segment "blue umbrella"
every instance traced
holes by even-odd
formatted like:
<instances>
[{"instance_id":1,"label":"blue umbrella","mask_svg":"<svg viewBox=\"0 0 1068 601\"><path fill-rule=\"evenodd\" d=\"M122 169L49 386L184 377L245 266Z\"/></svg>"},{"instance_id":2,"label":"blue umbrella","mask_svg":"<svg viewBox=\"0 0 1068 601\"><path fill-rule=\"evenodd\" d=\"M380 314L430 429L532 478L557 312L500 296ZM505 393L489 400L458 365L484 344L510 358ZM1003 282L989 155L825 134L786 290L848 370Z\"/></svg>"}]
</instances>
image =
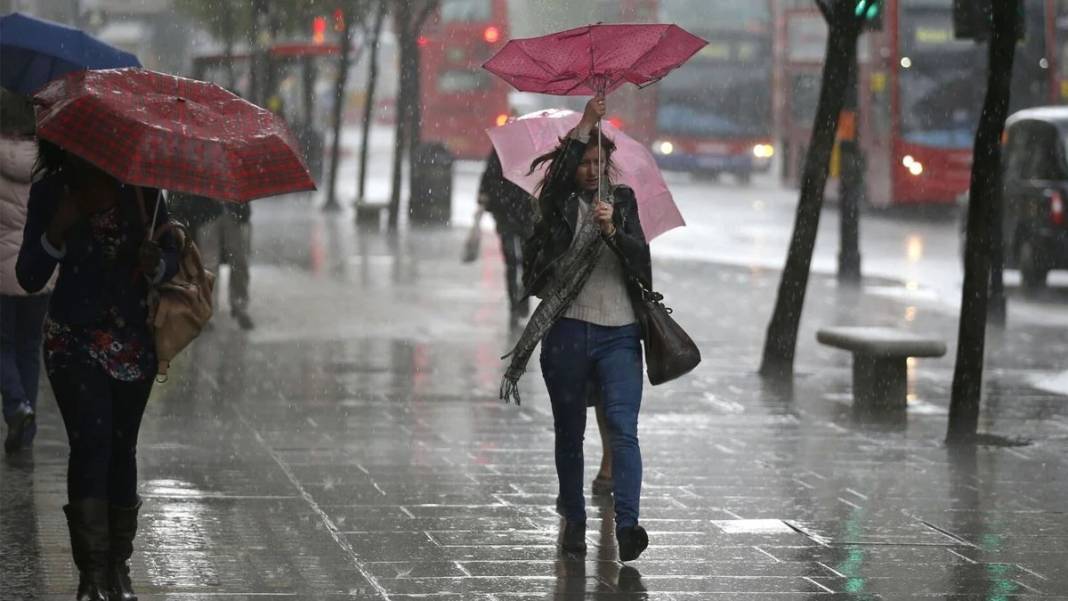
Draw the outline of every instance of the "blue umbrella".
<instances>
[{"instance_id":1,"label":"blue umbrella","mask_svg":"<svg viewBox=\"0 0 1068 601\"><path fill-rule=\"evenodd\" d=\"M108 45L77 29L49 21L33 18L16 12L0 18L0 85L12 91L29 96L50 81L73 71L142 66L136 56Z\"/></svg>"}]
</instances>

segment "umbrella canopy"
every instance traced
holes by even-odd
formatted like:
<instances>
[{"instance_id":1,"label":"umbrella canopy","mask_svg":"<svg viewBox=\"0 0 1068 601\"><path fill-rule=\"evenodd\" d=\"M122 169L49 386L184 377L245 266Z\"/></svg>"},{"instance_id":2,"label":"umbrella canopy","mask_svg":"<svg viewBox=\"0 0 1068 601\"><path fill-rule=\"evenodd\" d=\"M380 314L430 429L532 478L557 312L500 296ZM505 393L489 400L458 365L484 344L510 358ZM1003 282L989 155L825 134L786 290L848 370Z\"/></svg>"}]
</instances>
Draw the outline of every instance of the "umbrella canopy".
<instances>
[{"instance_id":1,"label":"umbrella canopy","mask_svg":"<svg viewBox=\"0 0 1068 601\"><path fill-rule=\"evenodd\" d=\"M79 71L49 84L33 98L38 105L37 135L66 149L128 184L166 189L241 203L257 198L291 192L316 189L291 133L279 117L213 84L142 69Z\"/></svg>"},{"instance_id":2,"label":"umbrella canopy","mask_svg":"<svg viewBox=\"0 0 1068 601\"><path fill-rule=\"evenodd\" d=\"M33 18L17 12L0 17L0 85L10 90L26 95L32 94L50 81L73 71L142 66L136 56L108 45L77 29L49 21Z\"/></svg>"},{"instance_id":3,"label":"umbrella canopy","mask_svg":"<svg viewBox=\"0 0 1068 601\"><path fill-rule=\"evenodd\" d=\"M551 109L525 115L506 125L486 130L500 159L505 177L533 195L537 185L545 175L545 164L532 174L528 173L533 159L555 148L563 137L580 122L581 115L575 111ZM650 152L641 144L607 122L602 124L604 134L617 145L612 159L619 173L616 183L625 184L634 190L638 203L639 215L646 238L650 241L661 234L685 223Z\"/></svg>"},{"instance_id":4,"label":"umbrella canopy","mask_svg":"<svg viewBox=\"0 0 1068 601\"><path fill-rule=\"evenodd\" d=\"M535 38L510 40L498 53L482 66L507 81L518 90L556 95L584 95L607 94L629 81L640 87L654 83L679 66L708 43L675 25L653 24L595 24Z\"/></svg>"}]
</instances>

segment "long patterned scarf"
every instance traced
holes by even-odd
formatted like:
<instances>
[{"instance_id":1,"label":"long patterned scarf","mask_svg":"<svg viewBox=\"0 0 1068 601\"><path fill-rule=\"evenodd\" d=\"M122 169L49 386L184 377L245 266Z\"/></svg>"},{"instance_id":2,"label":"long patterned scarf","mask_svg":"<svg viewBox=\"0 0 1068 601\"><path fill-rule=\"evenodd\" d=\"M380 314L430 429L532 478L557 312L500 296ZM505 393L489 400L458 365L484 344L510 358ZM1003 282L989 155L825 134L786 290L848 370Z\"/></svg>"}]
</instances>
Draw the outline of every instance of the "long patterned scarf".
<instances>
[{"instance_id":1,"label":"long patterned scarf","mask_svg":"<svg viewBox=\"0 0 1068 601\"><path fill-rule=\"evenodd\" d=\"M518 383L534 350L553 326L564 314L581 291L594 269L605 246L599 234L597 225L591 219L583 219L571 247L561 258L549 290L533 313L514 348L501 359L512 358L500 386L500 398L506 402L514 400L517 406L521 404Z\"/></svg>"}]
</instances>

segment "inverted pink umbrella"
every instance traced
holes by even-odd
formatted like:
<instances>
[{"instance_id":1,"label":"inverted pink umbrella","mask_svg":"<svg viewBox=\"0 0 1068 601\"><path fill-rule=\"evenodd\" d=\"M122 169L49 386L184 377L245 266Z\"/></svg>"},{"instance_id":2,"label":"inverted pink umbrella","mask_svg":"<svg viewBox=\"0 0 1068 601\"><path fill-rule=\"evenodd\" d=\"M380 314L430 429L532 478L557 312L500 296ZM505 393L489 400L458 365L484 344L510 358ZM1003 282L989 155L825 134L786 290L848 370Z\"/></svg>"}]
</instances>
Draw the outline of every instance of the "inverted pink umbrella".
<instances>
[{"instance_id":1,"label":"inverted pink umbrella","mask_svg":"<svg viewBox=\"0 0 1068 601\"><path fill-rule=\"evenodd\" d=\"M559 95L605 95L628 82L641 87L654 83L682 64L708 43L673 24L593 24L540 37L511 40L483 66L521 91ZM639 202L640 217L648 238L684 223L650 155L649 162L656 176L655 180L662 189L647 191L661 195L656 199L647 199L642 210L642 193L646 191L642 177L622 168L624 183L632 184ZM635 168L645 163L636 150L631 154ZM577 115L567 121L572 128L580 120ZM641 145L635 142L633 146L649 154ZM561 114L555 124L563 123ZM665 209L664 215L655 211Z\"/></svg>"},{"instance_id":2,"label":"inverted pink umbrella","mask_svg":"<svg viewBox=\"0 0 1068 601\"><path fill-rule=\"evenodd\" d=\"M555 148L563 137L582 119L579 113L568 110L551 109L527 114L506 125L486 130L500 159L504 176L532 195L545 174L545 163L535 173L529 173L533 159ZM639 215L646 238L650 241L661 234L685 223L653 157L644 145L629 137L606 121L602 125L605 134L617 145L612 158L620 173L617 183L625 184L633 189L638 202Z\"/></svg>"},{"instance_id":3,"label":"inverted pink umbrella","mask_svg":"<svg viewBox=\"0 0 1068 601\"><path fill-rule=\"evenodd\" d=\"M682 64L708 43L675 25L657 24L595 24L538 37L512 40L482 66L522 91L559 95L584 95L607 94L628 82L641 87L654 83Z\"/></svg>"}]
</instances>

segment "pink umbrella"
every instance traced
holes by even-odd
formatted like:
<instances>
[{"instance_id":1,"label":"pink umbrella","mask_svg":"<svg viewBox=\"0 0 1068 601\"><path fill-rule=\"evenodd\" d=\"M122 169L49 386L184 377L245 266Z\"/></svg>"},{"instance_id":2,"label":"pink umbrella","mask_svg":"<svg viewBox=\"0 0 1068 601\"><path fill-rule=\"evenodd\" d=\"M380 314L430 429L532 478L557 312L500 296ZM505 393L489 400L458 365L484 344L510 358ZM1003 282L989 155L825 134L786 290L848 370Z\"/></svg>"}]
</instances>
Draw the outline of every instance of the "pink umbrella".
<instances>
[{"instance_id":1,"label":"pink umbrella","mask_svg":"<svg viewBox=\"0 0 1068 601\"><path fill-rule=\"evenodd\" d=\"M642 87L654 83L682 64L708 43L675 25L653 24L595 24L534 38L511 40L494 56L484 64L484 68L506 80L518 90L556 95L582 95L607 94L627 82Z\"/></svg>"},{"instance_id":2,"label":"pink umbrella","mask_svg":"<svg viewBox=\"0 0 1068 601\"><path fill-rule=\"evenodd\" d=\"M500 159L505 177L531 194L544 176L544 165L532 174L528 174L532 160L556 147L564 136L579 123L581 115L575 111L551 109L525 115L506 125L486 130ZM606 121L602 125L605 134L617 145L612 158L619 172L616 182L632 187L638 201L639 215L646 238L650 241L661 234L685 223L650 152L643 145L631 138Z\"/></svg>"}]
</instances>

